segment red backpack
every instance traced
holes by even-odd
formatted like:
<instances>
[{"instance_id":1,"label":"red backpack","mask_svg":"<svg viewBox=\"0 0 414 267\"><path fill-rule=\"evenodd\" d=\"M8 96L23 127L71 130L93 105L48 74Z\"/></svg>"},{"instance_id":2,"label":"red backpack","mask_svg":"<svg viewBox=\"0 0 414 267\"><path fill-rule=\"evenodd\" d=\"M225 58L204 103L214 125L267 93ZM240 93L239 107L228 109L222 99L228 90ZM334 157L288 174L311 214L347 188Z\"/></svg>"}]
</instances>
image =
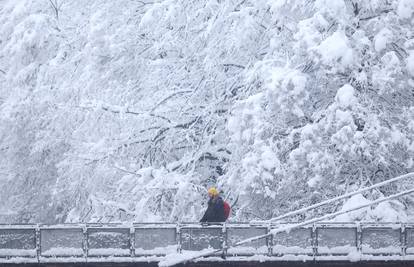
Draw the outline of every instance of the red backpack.
<instances>
[{"instance_id":1,"label":"red backpack","mask_svg":"<svg viewBox=\"0 0 414 267\"><path fill-rule=\"evenodd\" d=\"M225 220L227 220L230 214L231 210L231 208L229 204L227 204L229 203L225 201L223 202L224 210L224 214Z\"/></svg>"}]
</instances>

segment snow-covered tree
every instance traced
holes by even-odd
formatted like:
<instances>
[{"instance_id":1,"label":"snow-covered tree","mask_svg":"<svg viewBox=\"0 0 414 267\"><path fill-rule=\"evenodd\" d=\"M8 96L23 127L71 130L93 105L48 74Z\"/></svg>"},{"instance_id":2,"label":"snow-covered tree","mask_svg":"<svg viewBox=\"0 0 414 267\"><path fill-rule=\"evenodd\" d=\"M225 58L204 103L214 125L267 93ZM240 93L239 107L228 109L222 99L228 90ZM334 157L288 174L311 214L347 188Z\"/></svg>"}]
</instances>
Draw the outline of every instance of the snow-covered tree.
<instances>
[{"instance_id":1,"label":"snow-covered tree","mask_svg":"<svg viewBox=\"0 0 414 267\"><path fill-rule=\"evenodd\" d=\"M148 221L159 220L170 221L197 220L203 212L207 187L217 185L234 204L233 220L266 218L414 170L414 4L408 0L385 1L327 0L306 1L296 0L219 0L197 1L169 0L150 1L8 0L0 2L0 213L14 214L14 220L22 222L105 221L123 220ZM363 197L372 198L398 190L410 183L380 189ZM330 206L317 212L331 211L340 207ZM407 198L403 203L409 208L412 203Z\"/></svg>"},{"instance_id":2,"label":"snow-covered tree","mask_svg":"<svg viewBox=\"0 0 414 267\"><path fill-rule=\"evenodd\" d=\"M413 170L413 134L412 130L414 96L412 92L412 77L408 74L409 62L407 50L413 39L412 23L400 14L400 6L406 2L366 1L317 1L313 3L300 1L274 1L271 6L275 22L269 30L273 33L268 52L263 60L257 61L256 66L251 72L262 90L235 105L228 127L232 137L230 144L238 151L228 167L230 179L223 179L223 183L244 197L243 206L239 211L240 218L260 217L265 218L315 202ZM395 187L379 190L381 195L397 190ZM327 210L337 208L328 206Z\"/></svg>"}]
</instances>

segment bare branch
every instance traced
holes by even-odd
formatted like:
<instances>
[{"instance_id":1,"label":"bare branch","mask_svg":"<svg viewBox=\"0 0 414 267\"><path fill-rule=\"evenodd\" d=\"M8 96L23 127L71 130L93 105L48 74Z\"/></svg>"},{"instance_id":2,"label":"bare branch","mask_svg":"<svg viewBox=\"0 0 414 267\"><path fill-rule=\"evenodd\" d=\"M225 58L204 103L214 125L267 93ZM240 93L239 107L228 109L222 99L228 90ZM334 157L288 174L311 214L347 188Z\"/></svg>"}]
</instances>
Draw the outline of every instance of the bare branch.
<instances>
[{"instance_id":1,"label":"bare branch","mask_svg":"<svg viewBox=\"0 0 414 267\"><path fill-rule=\"evenodd\" d=\"M54 11L56 19L58 20L59 18L59 11L62 4L62 2L59 6L58 1L59 0L49 0L49 2L51 6Z\"/></svg>"},{"instance_id":2,"label":"bare branch","mask_svg":"<svg viewBox=\"0 0 414 267\"><path fill-rule=\"evenodd\" d=\"M230 63L226 63L224 64L223 65L223 66L228 67L234 67L238 68L245 69L245 66L244 66L237 64Z\"/></svg>"},{"instance_id":3,"label":"bare branch","mask_svg":"<svg viewBox=\"0 0 414 267\"><path fill-rule=\"evenodd\" d=\"M189 90L183 90L185 91L181 91L175 92L170 95L166 97L155 105L151 110L152 113L155 109L156 109L161 105L168 101L170 99L174 97L175 96L181 95L183 94L190 93L193 91Z\"/></svg>"},{"instance_id":4,"label":"bare branch","mask_svg":"<svg viewBox=\"0 0 414 267\"><path fill-rule=\"evenodd\" d=\"M394 10L392 9L385 9L387 10L382 10L382 11L374 15L373 15L366 17L360 18L361 21L369 20L380 16L383 14L389 13L390 12Z\"/></svg>"},{"instance_id":5,"label":"bare branch","mask_svg":"<svg viewBox=\"0 0 414 267\"><path fill-rule=\"evenodd\" d=\"M130 171L124 168L118 167L117 165L113 165L114 168L121 171L126 173L131 174L138 176L141 176L137 173L132 171Z\"/></svg>"},{"instance_id":6,"label":"bare branch","mask_svg":"<svg viewBox=\"0 0 414 267\"><path fill-rule=\"evenodd\" d=\"M137 115L143 116L147 115L153 117L162 119L168 122L169 123L171 123L171 120L161 115L151 113L134 111L127 108L123 110L122 109L121 107L105 106L103 105L101 108L102 110L116 114L119 114L124 113L122 114ZM76 107L89 110L93 110L97 108L97 106L78 106Z\"/></svg>"},{"instance_id":7,"label":"bare branch","mask_svg":"<svg viewBox=\"0 0 414 267\"><path fill-rule=\"evenodd\" d=\"M140 6L151 5L149 4L154 4L154 2L148 2L140 1L136 1L142 5Z\"/></svg>"}]
</instances>

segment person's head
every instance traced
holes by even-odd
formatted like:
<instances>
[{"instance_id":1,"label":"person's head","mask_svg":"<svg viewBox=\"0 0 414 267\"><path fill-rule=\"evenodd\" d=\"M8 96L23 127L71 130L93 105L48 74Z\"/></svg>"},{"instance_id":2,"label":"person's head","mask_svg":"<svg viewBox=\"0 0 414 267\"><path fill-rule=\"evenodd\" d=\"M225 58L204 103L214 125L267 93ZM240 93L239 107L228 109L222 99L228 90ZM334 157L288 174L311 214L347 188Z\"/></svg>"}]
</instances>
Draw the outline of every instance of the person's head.
<instances>
[{"instance_id":1,"label":"person's head","mask_svg":"<svg viewBox=\"0 0 414 267\"><path fill-rule=\"evenodd\" d=\"M219 194L218 190L214 187L212 187L208 189L208 194L210 198L213 198L219 195Z\"/></svg>"}]
</instances>

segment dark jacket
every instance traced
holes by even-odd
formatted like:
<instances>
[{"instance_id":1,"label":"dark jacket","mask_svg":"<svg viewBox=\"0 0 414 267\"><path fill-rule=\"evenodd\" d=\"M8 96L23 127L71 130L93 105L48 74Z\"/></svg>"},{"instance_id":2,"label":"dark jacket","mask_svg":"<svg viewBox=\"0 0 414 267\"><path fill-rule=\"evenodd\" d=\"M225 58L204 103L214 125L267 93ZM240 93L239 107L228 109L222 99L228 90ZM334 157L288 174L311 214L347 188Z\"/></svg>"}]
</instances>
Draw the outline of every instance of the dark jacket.
<instances>
[{"instance_id":1,"label":"dark jacket","mask_svg":"<svg viewBox=\"0 0 414 267\"><path fill-rule=\"evenodd\" d=\"M200 221L201 222L224 222L225 220L223 199L219 196L215 198L211 198L208 202L208 207L204 215Z\"/></svg>"}]
</instances>

